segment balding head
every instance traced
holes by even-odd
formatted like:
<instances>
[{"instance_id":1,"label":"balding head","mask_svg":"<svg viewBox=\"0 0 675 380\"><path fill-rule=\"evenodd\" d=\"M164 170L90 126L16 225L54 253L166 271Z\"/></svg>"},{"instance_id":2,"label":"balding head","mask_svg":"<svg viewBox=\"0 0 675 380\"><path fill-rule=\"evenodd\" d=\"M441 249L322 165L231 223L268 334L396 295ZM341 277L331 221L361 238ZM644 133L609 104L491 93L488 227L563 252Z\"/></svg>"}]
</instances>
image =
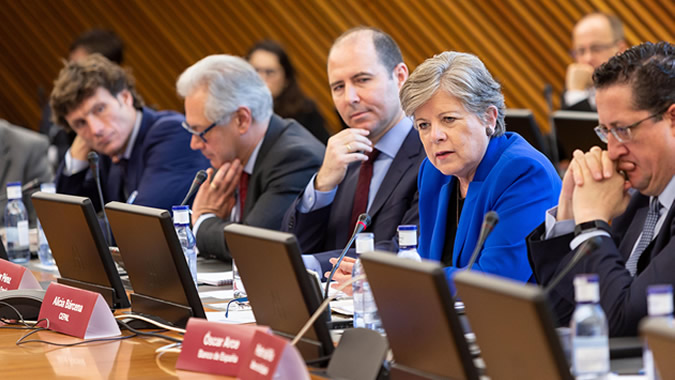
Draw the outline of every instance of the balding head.
<instances>
[{"instance_id":1,"label":"balding head","mask_svg":"<svg viewBox=\"0 0 675 380\"><path fill-rule=\"evenodd\" d=\"M577 63L584 63L596 68L603 63L616 54L626 49L626 44L624 39L622 22L615 16L597 12L587 15L580 20L575 26L573 30L572 37L573 42L572 51L575 59Z\"/></svg>"}]
</instances>

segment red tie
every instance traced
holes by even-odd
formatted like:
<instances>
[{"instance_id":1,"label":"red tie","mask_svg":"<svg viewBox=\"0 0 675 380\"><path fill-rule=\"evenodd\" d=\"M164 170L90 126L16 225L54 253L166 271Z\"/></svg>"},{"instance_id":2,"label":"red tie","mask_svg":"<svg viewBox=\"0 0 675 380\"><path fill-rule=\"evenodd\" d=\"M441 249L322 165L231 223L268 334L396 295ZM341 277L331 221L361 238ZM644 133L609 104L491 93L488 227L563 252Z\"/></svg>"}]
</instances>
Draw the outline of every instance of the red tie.
<instances>
[{"instance_id":1,"label":"red tie","mask_svg":"<svg viewBox=\"0 0 675 380\"><path fill-rule=\"evenodd\" d=\"M240 178L239 189L239 218L241 223L244 218L244 208L247 192L249 179L250 175L246 172L242 171Z\"/></svg>"},{"instance_id":2,"label":"red tie","mask_svg":"<svg viewBox=\"0 0 675 380\"><path fill-rule=\"evenodd\" d=\"M353 230L360 214L366 212L368 203L370 183L373 173L373 164L379 153L379 150L373 148L373 152L367 153L368 160L361 163L356 189L350 222L349 231Z\"/></svg>"}]
</instances>

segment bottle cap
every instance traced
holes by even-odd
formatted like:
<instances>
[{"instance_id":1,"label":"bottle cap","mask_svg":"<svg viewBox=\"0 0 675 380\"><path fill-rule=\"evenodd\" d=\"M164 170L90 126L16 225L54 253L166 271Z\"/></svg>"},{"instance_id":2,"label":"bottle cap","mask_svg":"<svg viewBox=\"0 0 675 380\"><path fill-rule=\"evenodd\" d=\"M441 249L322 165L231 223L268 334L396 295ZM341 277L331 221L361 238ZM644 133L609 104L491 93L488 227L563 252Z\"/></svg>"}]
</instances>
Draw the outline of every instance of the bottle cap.
<instances>
[{"instance_id":1,"label":"bottle cap","mask_svg":"<svg viewBox=\"0 0 675 380\"><path fill-rule=\"evenodd\" d=\"M668 316L673 314L673 292L672 285L668 284L660 284L656 285L650 285L647 289L647 303L649 316Z\"/></svg>"},{"instance_id":2,"label":"bottle cap","mask_svg":"<svg viewBox=\"0 0 675 380\"><path fill-rule=\"evenodd\" d=\"M9 182L11 183L7 183L7 199L10 200L21 199L22 195L21 182Z\"/></svg>"},{"instance_id":3,"label":"bottle cap","mask_svg":"<svg viewBox=\"0 0 675 380\"><path fill-rule=\"evenodd\" d=\"M366 252L374 251L374 234L370 232L364 233L359 233L356 238L356 253L359 254Z\"/></svg>"},{"instance_id":4,"label":"bottle cap","mask_svg":"<svg viewBox=\"0 0 675 380\"><path fill-rule=\"evenodd\" d=\"M398 227L399 245L400 247L417 246L417 225L399 225Z\"/></svg>"},{"instance_id":5,"label":"bottle cap","mask_svg":"<svg viewBox=\"0 0 675 380\"><path fill-rule=\"evenodd\" d=\"M187 206L172 206L174 224L183 225L189 225L190 221L189 211L189 207Z\"/></svg>"},{"instance_id":6,"label":"bottle cap","mask_svg":"<svg viewBox=\"0 0 675 380\"><path fill-rule=\"evenodd\" d=\"M599 291L598 274L582 274L575 276L574 281L575 294L575 298L576 302L591 302L595 303L599 302Z\"/></svg>"}]
</instances>

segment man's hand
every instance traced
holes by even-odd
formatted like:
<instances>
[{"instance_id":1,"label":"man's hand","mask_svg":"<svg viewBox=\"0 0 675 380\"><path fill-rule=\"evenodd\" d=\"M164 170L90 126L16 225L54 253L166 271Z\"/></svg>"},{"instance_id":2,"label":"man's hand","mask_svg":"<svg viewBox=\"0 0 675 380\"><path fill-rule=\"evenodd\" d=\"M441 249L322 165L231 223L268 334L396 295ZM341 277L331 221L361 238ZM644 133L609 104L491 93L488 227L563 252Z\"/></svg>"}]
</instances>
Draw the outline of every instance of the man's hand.
<instances>
[{"instance_id":1,"label":"man's hand","mask_svg":"<svg viewBox=\"0 0 675 380\"><path fill-rule=\"evenodd\" d=\"M83 138L78 135L77 134L70 147L70 153L72 158L78 160L83 161L87 161L88 157L88 153L93 150L86 142Z\"/></svg>"},{"instance_id":2,"label":"man's hand","mask_svg":"<svg viewBox=\"0 0 675 380\"><path fill-rule=\"evenodd\" d=\"M566 76L566 90L586 90L592 87L592 81L593 67L587 64L577 63L573 63L568 66Z\"/></svg>"},{"instance_id":3,"label":"man's hand","mask_svg":"<svg viewBox=\"0 0 675 380\"><path fill-rule=\"evenodd\" d=\"M593 147L589 152L585 154L578 150L574 152L574 159L571 164L575 184L572 198L574 218L576 224L598 219L608 222L625 211L630 198L627 191L630 185L617 170L616 163L610 160L607 152L597 147Z\"/></svg>"},{"instance_id":4,"label":"man's hand","mask_svg":"<svg viewBox=\"0 0 675 380\"><path fill-rule=\"evenodd\" d=\"M362 152L372 152L372 142L366 137L370 133L368 130L353 128L343 130L329 138L323 162L315 179L314 187L318 191L330 191L340 184L344 178L349 164L356 161L367 161L367 156Z\"/></svg>"},{"instance_id":5,"label":"man's hand","mask_svg":"<svg viewBox=\"0 0 675 380\"><path fill-rule=\"evenodd\" d=\"M345 256L339 267L336 271L334 275L333 280L337 282L337 284L330 285L334 288L337 288L343 284L347 281L351 279L352 275L353 267L356 260L351 257ZM353 294L352 286L351 285L342 290L344 293L350 296ZM334 265L337 263L337 258L330 258L330 263ZM327 272L323 275L328 278L331 272Z\"/></svg>"},{"instance_id":6,"label":"man's hand","mask_svg":"<svg viewBox=\"0 0 675 380\"><path fill-rule=\"evenodd\" d=\"M229 216L235 204L235 191L239 183L243 168L239 160L235 159L233 162L223 164L214 175L214 168L207 169L207 180L200 187L195 197L192 208L193 212L192 217L193 224L196 223L201 215L207 213L213 213L221 219L227 219Z\"/></svg>"}]
</instances>

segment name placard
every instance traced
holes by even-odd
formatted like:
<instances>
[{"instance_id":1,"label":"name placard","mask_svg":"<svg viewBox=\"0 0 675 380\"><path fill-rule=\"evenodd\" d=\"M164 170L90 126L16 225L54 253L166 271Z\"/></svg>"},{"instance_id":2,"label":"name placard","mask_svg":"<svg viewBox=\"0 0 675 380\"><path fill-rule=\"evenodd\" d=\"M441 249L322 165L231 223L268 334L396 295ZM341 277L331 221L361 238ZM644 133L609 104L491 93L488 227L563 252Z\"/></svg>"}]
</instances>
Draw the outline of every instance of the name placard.
<instances>
[{"instance_id":1,"label":"name placard","mask_svg":"<svg viewBox=\"0 0 675 380\"><path fill-rule=\"evenodd\" d=\"M80 289L57 283L51 283L45 294L38 318L48 320L40 322L40 326L69 335L85 339L91 339L115 336L122 334L111 312L102 296L98 293Z\"/></svg>"},{"instance_id":2,"label":"name placard","mask_svg":"<svg viewBox=\"0 0 675 380\"><path fill-rule=\"evenodd\" d=\"M303 380L310 379L309 373L299 352L296 347L290 345L289 341L280 337L265 332L257 331L254 336L249 347L249 352L239 371L238 378L243 379L266 380L270 380L274 378Z\"/></svg>"},{"instance_id":3,"label":"name placard","mask_svg":"<svg viewBox=\"0 0 675 380\"><path fill-rule=\"evenodd\" d=\"M268 331L268 327L244 325L236 325L209 321L199 318L191 318L186 327L181 353L176 363L176 368L193 371L235 376L239 373L239 369L249 350L250 343L256 331Z\"/></svg>"},{"instance_id":4,"label":"name placard","mask_svg":"<svg viewBox=\"0 0 675 380\"><path fill-rule=\"evenodd\" d=\"M23 289L35 289L40 290L42 289L39 283L32 273L22 266L9 261L0 259L0 291Z\"/></svg>"}]
</instances>

